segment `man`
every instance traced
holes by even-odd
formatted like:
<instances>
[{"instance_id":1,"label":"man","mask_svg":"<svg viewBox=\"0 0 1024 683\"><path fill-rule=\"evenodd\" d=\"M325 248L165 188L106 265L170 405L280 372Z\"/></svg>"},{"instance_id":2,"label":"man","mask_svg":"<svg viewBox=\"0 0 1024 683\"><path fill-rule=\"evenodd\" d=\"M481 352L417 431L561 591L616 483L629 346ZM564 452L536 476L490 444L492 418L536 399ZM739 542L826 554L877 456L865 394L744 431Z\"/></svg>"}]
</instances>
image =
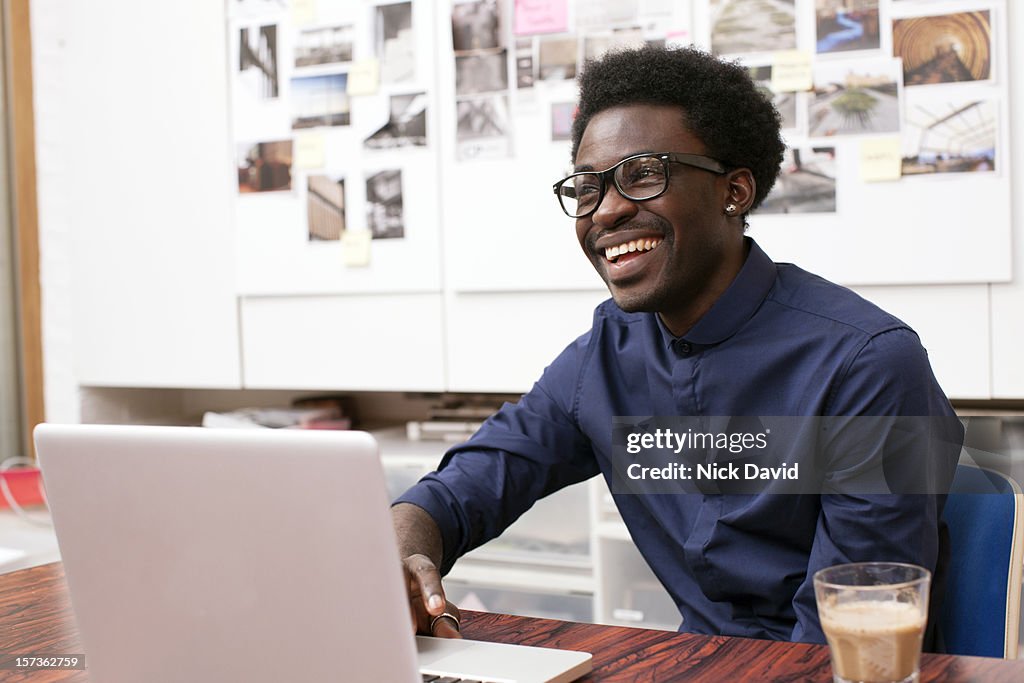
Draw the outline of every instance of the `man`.
<instances>
[{"instance_id":1,"label":"man","mask_svg":"<svg viewBox=\"0 0 1024 683\"><path fill-rule=\"evenodd\" d=\"M575 172L554 186L564 212L575 218L579 242L613 296L596 309L592 329L568 347L517 405L506 405L466 443L449 451L439 468L396 501L393 513L418 629L440 635L457 636L457 611L445 602L440 578L460 555L496 536L543 495L600 473L613 480L612 423L615 416L953 416L949 403L937 385L917 336L903 323L852 293L789 264L774 264L745 233L746 217L769 193L783 156L778 115L741 67L690 49L643 48L609 54L584 69L572 148ZM680 609L684 631L823 643L811 577L820 568L850 561L893 560L937 567L942 495L722 495L710 494L648 495L615 492L615 500L635 543ZM879 465L873 451L866 462L829 463L851 471Z\"/></svg>"}]
</instances>

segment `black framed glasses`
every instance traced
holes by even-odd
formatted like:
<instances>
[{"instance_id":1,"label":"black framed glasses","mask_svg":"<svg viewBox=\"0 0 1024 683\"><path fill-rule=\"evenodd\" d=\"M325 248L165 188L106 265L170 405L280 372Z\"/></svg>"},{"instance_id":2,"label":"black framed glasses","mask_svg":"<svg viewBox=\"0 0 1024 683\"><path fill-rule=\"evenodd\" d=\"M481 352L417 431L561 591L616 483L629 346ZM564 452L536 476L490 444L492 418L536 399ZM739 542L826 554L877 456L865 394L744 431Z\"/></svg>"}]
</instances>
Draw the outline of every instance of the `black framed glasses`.
<instances>
[{"instance_id":1,"label":"black framed glasses","mask_svg":"<svg viewBox=\"0 0 1024 683\"><path fill-rule=\"evenodd\" d=\"M670 164L675 163L697 168L721 175L727 172L727 168L721 161L701 155L682 153L644 153L627 157L606 170L574 173L554 184L553 189L559 200L562 209L571 218L582 218L596 211L606 192L609 179L623 197L633 201L649 200L662 195L668 188L670 177Z\"/></svg>"}]
</instances>

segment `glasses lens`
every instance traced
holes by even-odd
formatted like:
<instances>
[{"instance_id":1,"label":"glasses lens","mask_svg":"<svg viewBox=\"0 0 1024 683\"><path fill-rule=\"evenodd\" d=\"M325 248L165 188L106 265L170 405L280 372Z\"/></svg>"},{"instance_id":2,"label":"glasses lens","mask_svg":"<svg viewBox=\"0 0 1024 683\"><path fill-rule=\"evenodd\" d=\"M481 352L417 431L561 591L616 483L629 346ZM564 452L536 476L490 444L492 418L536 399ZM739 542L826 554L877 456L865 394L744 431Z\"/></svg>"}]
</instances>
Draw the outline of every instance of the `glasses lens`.
<instances>
[{"instance_id":1,"label":"glasses lens","mask_svg":"<svg viewBox=\"0 0 1024 683\"><path fill-rule=\"evenodd\" d=\"M651 156L631 159L621 164L615 171L615 180L620 190L632 199L646 199L656 196L665 190L668 178L666 164L658 157Z\"/></svg>"},{"instance_id":2,"label":"glasses lens","mask_svg":"<svg viewBox=\"0 0 1024 683\"><path fill-rule=\"evenodd\" d=\"M590 213L598 204L601 194L601 179L598 174L582 173L573 175L566 179L559 188L559 198L566 213L575 218Z\"/></svg>"}]
</instances>

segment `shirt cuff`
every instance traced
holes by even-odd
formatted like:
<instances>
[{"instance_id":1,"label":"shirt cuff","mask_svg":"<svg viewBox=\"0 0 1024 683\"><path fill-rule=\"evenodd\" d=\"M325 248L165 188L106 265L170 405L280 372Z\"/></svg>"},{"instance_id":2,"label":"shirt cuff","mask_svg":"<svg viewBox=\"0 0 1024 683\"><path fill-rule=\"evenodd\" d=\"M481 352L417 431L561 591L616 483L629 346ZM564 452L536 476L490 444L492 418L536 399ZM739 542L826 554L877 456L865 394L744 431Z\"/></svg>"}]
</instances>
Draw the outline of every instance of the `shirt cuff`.
<instances>
[{"instance_id":1,"label":"shirt cuff","mask_svg":"<svg viewBox=\"0 0 1024 683\"><path fill-rule=\"evenodd\" d=\"M442 539L442 565L439 569L442 576L449 572L458 556L462 538L461 527L455 499L444 484L432 479L433 474L426 477L393 501L392 505L408 503L419 507L429 514L437 525Z\"/></svg>"}]
</instances>

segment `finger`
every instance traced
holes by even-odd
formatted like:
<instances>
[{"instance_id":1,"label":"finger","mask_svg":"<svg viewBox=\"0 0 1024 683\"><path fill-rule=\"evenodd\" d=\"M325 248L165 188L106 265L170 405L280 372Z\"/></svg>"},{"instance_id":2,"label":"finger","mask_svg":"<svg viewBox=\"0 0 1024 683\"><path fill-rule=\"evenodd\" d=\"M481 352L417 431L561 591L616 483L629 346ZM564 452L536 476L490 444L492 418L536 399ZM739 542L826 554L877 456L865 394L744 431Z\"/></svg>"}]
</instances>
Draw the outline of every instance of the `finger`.
<instances>
[{"instance_id":1,"label":"finger","mask_svg":"<svg viewBox=\"0 0 1024 683\"><path fill-rule=\"evenodd\" d=\"M420 596L424 607L429 614L436 616L444 611L445 599L439 571L432 561L424 555L413 555L405 559L404 564L411 582L410 589L410 597Z\"/></svg>"},{"instance_id":2,"label":"finger","mask_svg":"<svg viewBox=\"0 0 1024 683\"><path fill-rule=\"evenodd\" d=\"M461 639L462 637L454 620L446 616L442 616L435 623L432 633L435 637L457 639Z\"/></svg>"}]
</instances>

